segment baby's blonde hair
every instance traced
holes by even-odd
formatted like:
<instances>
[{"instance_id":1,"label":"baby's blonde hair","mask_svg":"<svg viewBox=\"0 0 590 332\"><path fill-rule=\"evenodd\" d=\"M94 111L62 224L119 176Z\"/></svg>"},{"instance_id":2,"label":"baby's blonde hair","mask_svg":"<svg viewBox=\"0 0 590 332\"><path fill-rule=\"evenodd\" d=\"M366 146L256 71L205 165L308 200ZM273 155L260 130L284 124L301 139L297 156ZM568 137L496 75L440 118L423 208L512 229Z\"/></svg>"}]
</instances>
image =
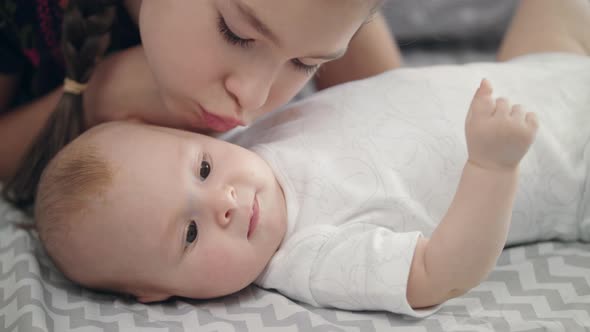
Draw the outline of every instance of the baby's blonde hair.
<instances>
[{"instance_id":1,"label":"baby's blonde hair","mask_svg":"<svg viewBox=\"0 0 590 332\"><path fill-rule=\"evenodd\" d=\"M63 258L67 250L68 237L72 236L71 231L74 223L83 222L85 212L110 186L113 181L113 171L106 159L102 157L98 148L82 136L67 146L48 164L41 177L35 201L34 211L36 227L42 244L50 257L61 271L68 275L68 265Z\"/></svg>"}]
</instances>

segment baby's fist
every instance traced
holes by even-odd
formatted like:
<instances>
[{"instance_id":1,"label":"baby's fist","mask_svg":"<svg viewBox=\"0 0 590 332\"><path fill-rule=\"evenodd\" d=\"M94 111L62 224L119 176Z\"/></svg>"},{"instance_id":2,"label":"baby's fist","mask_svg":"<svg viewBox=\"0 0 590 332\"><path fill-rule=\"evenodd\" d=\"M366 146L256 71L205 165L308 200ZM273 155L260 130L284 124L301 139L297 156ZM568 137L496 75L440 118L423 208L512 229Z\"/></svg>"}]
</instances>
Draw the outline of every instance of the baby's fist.
<instances>
[{"instance_id":1,"label":"baby's fist","mask_svg":"<svg viewBox=\"0 0 590 332\"><path fill-rule=\"evenodd\" d=\"M538 128L538 122L535 114L531 112L525 112L520 105L511 106L509 101L504 98L493 99L490 82L484 79L481 83L473 98L466 120L465 127L468 151L470 161L482 167L498 169L510 169L515 168L526 153L533 142Z\"/></svg>"}]
</instances>

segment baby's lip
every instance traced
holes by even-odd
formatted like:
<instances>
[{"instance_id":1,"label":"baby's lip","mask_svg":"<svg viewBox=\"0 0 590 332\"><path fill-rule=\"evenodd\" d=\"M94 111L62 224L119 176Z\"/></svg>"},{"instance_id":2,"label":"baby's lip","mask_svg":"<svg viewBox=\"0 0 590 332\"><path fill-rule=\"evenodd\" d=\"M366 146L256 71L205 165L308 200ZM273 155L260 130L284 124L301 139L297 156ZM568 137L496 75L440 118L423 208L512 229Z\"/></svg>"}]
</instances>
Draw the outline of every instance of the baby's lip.
<instances>
[{"instance_id":1,"label":"baby's lip","mask_svg":"<svg viewBox=\"0 0 590 332\"><path fill-rule=\"evenodd\" d=\"M247 238L249 239L251 235L254 231L255 230L258 223L259 217L259 205L257 197L257 195L255 195L252 207L252 211L251 216L249 222L249 226L247 234Z\"/></svg>"}]
</instances>

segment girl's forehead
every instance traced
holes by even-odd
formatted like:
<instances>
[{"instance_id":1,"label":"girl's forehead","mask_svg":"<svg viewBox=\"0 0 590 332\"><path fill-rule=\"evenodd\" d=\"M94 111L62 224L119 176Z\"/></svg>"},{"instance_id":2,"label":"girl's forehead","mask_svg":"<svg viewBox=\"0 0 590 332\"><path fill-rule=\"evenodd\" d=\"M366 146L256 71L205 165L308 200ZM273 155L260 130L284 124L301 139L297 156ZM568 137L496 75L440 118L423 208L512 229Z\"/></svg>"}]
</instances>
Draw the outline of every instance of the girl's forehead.
<instances>
[{"instance_id":1,"label":"girl's forehead","mask_svg":"<svg viewBox=\"0 0 590 332\"><path fill-rule=\"evenodd\" d=\"M264 13L274 13L278 15L283 15L296 16L300 14L312 15L314 13L318 13L324 16L336 16L345 12L350 12L363 14L364 13L368 15L372 13L373 9L379 6L382 0L284 0L280 1L272 0L220 0L230 4L245 6Z\"/></svg>"},{"instance_id":2,"label":"girl's forehead","mask_svg":"<svg viewBox=\"0 0 590 332\"><path fill-rule=\"evenodd\" d=\"M243 12L247 12L253 16L277 37L276 39L284 41L284 46L288 48L292 47L301 50L308 48L321 50L330 49L334 51L343 48L362 25L371 16L373 0L285 0L281 1L271 0L222 0L226 6L244 9Z\"/></svg>"},{"instance_id":3,"label":"girl's forehead","mask_svg":"<svg viewBox=\"0 0 590 332\"><path fill-rule=\"evenodd\" d=\"M253 14L261 16L265 20L277 20L284 23L295 22L302 26L314 21L327 22L337 20L344 22L352 20L357 20L360 16L363 20L371 15L374 4L377 0L284 0L280 1L272 0L220 0L225 6L236 6L250 10Z\"/></svg>"}]
</instances>

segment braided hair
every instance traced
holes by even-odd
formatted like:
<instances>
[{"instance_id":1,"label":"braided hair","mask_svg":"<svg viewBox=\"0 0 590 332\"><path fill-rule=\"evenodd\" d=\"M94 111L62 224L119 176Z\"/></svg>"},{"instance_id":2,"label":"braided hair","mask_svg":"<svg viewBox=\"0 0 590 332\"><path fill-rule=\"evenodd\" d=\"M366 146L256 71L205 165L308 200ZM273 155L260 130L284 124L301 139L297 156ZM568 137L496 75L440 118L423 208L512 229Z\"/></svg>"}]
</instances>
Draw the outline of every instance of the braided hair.
<instances>
[{"instance_id":1,"label":"braided hair","mask_svg":"<svg viewBox=\"0 0 590 332\"><path fill-rule=\"evenodd\" d=\"M83 99L81 94L65 91L51 116L21 161L16 173L5 185L2 191L2 196L9 202L21 209L26 210L33 204L38 185L42 172L51 159L67 144L83 132L85 123L83 107ZM83 84L88 82L98 61L104 54L110 44L110 34L116 15L116 0L69 0L63 17L61 46L65 62L65 71L66 79Z\"/></svg>"}]
</instances>

